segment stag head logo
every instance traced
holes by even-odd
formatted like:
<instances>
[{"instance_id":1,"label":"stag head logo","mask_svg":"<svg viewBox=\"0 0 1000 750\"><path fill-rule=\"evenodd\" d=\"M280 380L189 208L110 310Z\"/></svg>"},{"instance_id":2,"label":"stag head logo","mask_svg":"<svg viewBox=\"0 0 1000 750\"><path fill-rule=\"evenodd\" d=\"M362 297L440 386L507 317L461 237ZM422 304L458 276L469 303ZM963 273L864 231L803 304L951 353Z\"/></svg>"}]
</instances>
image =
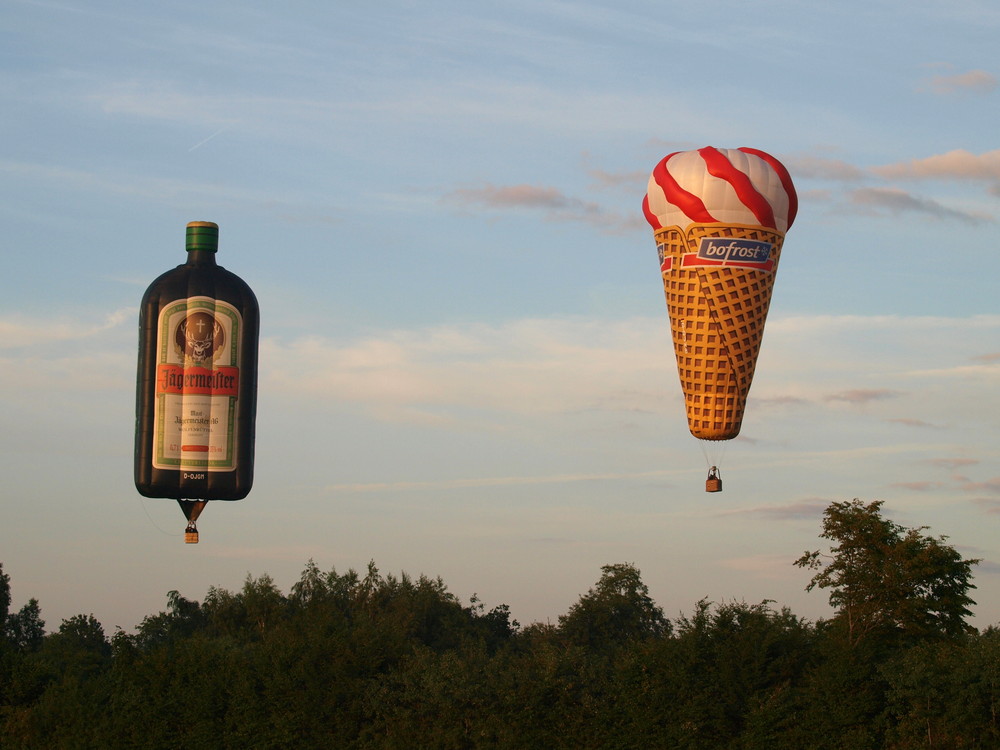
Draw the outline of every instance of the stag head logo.
<instances>
[{"instance_id":1,"label":"stag head logo","mask_svg":"<svg viewBox=\"0 0 1000 750\"><path fill-rule=\"evenodd\" d=\"M225 343L225 332L223 327L210 313L198 311L189 315L178 325L175 335L175 344L186 359L196 364L211 363L222 350Z\"/></svg>"}]
</instances>

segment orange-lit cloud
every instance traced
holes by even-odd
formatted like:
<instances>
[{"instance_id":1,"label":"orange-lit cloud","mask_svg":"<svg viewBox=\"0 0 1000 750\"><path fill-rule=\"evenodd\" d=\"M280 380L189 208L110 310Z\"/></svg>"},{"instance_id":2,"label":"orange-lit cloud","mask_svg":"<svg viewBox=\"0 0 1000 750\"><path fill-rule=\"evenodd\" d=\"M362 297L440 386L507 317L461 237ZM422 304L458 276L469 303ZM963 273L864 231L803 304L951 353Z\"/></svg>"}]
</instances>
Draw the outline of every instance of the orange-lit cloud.
<instances>
[{"instance_id":1,"label":"orange-lit cloud","mask_svg":"<svg viewBox=\"0 0 1000 750\"><path fill-rule=\"evenodd\" d=\"M980 355L976 356L971 359L978 362L989 363L1000 362L1000 352L993 352L988 354Z\"/></svg>"},{"instance_id":2,"label":"orange-lit cloud","mask_svg":"<svg viewBox=\"0 0 1000 750\"><path fill-rule=\"evenodd\" d=\"M936 75L927 80L926 88L936 94L951 94L959 92L974 92L987 93L996 89L998 84L997 76L987 71L980 69L976 69L961 73L949 75Z\"/></svg>"},{"instance_id":3,"label":"orange-lit cloud","mask_svg":"<svg viewBox=\"0 0 1000 750\"><path fill-rule=\"evenodd\" d=\"M973 180L1000 180L1000 148L977 155L963 149L957 149L945 153L899 163L873 167L871 171L878 175L887 179L950 179Z\"/></svg>"},{"instance_id":4,"label":"orange-lit cloud","mask_svg":"<svg viewBox=\"0 0 1000 750\"><path fill-rule=\"evenodd\" d=\"M984 492L993 495L1000 495L1000 476L981 482L968 482L962 486L962 489L969 492L975 492L980 493Z\"/></svg>"}]
</instances>

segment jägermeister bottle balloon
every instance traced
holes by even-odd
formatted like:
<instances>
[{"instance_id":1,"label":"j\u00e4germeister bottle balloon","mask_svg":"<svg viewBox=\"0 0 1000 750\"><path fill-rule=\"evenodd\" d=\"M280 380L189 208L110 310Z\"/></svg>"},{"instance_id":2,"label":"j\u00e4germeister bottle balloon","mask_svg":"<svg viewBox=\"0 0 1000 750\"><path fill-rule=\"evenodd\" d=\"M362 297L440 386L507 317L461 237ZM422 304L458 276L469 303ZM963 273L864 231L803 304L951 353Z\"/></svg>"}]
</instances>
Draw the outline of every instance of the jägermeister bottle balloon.
<instances>
[{"instance_id":1,"label":"j\u00e4germeister bottle balloon","mask_svg":"<svg viewBox=\"0 0 1000 750\"><path fill-rule=\"evenodd\" d=\"M189 222L186 231L187 262L159 276L146 291L140 307L134 472L136 488L143 496L177 499L188 520L187 543L199 541L195 521L209 500L238 500L248 496L253 482L259 312L256 297L245 281L216 263L220 229L214 222Z\"/></svg>"}]
</instances>

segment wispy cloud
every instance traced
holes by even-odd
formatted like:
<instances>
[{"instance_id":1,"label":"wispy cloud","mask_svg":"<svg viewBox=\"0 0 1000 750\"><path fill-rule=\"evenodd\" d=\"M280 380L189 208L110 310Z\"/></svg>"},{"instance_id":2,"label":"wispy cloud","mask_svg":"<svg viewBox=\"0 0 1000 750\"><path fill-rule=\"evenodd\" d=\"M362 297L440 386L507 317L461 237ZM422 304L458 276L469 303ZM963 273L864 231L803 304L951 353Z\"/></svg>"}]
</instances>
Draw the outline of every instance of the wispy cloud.
<instances>
[{"instance_id":1,"label":"wispy cloud","mask_svg":"<svg viewBox=\"0 0 1000 750\"><path fill-rule=\"evenodd\" d=\"M824 401L838 402L842 402L854 404L865 404L874 401L880 401L897 397L901 393L888 389L853 389L830 394L824 397Z\"/></svg>"},{"instance_id":2,"label":"wispy cloud","mask_svg":"<svg viewBox=\"0 0 1000 750\"><path fill-rule=\"evenodd\" d=\"M1000 372L1000 364L995 363L976 365L958 365L941 368L933 368L911 371L908 375L916 377L938 377L994 379Z\"/></svg>"},{"instance_id":3,"label":"wispy cloud","mask_svg":"<svg viewBox=\"0 0 1000 750\"><path fill-rule=\"evenodd\" d=\"M891 187L866 187L851 191L848 195L850 202L857 210L870 215L880 215L884 213L895 215L910 213L923 215L938 219L951 219L974 225L993 222L994 218L986 214L961 211L947 206L933 199L920 197L902 189Z\"/></svg>"},{"instance_id":4,"label":"wispy cloud","mask_svg":"<svg viewBox=\"0 0 1000 750\"><path fill-rule=\"evenodd\" d=\"M50 320L22 317L10 317L0 318L0 350L27 347L38 347L45 344L92 338L104 332L135 321L138 313L136 309L126 308L109 313L101 322L91 323L77 319L62 319Z\"/></svg>"},{"instance_id":5,"label":"wispy cloud","mask_svg":"<svg viewBox=\"0 0 1000 750\"><path fill-rule=\"evenodd\" d=\"M972 493L986 493L992 495L1000 495L1000 477L995 477L988 480L980 482L967 482L961 487L964 491Z\"/></svg>"},{"instance_id":6,"label":"wispy cloud","mask_svg":"<svg viewBox=\"0 0 1000 750\"><path fill-rule=\"evenodd\" d=\"M798 155L784 158L783 163L796 178L817 179L841 182L856 182L870 179L870 175L864 170L841 159L834 159L813 155Z\"/></svg>"},{"instance_id":7,"label":"wispy cloud","mask_svg":"<svg viewBox=\"0 0 1000 750\"><path fill-rule=\"evenodd\" d=\"M649 178L649 172L626 172L614 173L598 168L588 168L587 173L592 179L595 185L600 188L619 188L624 187L630 190L635 188L644 189Z\"/></svg>"},{"instance_id":8,"label":"wispy cloud","mask_svg":"<svg viewBox=\"0 0 1000 750\"><path fill-rule=\"evenodd\" d=\"M458 188L445 195L446 201L459 205L497 211L508 211L527 210L540 212L546 220L559 221L584 222L607 232L638 229L644 225L638 214L624 215L606 208L599 203L569 196L556 188L526 184L503 186L486 184L478 187Z\"/></svg>"},{"instance_id":9,"label":"wispy cloud","mask_svg":"<svg viewBox=\"0 0 1000 750\"><path fill-rule=\"evenodd\" d=\"M369 406L383 418L400 419L409 407L444 416L459 408L474 409L480 415L489 410L538 415L562 411L579 412L608 409L636 414L660 402L658 382L649 380L649 372L661 372L660 379L665 381L672 367L669 342L660 321L642 319L614 322L530 319L495 326L479 325L387 332L371 338L346 343L312 336L293 341L266 340L261 344L271 365L266 377L277 388L292 393L323 394L325 398Z\"/></svg>"},{"instance_id":10,"label":"wispy cloud","mask_svg":"<svg viewBox=\"0 0 1000 750\"><path fill-rule=\"evenodd\" d=\"M977 498L973 502L985 512L992 515L1000 515L1000 499Z\"/></svg>"},{"instance_id":11,"label":"wispy cloud","mask_svg":"<svg viewBox=\"0 0 1000 750\"><path fill-rule=\"evenodd\" d=\"M813 520L821 517L831 501L817 498L810 498L786 505L761 506L720 512L719 516L749 516L769 520Z\"/></svg>"},{"instance_id":12,"label":"wispy cloud","mask_svg":"<svg viewBox=\"0 0 1000 750\"><path fill-rule=\"evenodd\" d=\"M982 574L982 573L989 574L1000 574L1000 564L994 561L982 559L976 566L976 572Z\"/></svg>"},{"instance_id":13,"label":"wispy cloud","mask_svg":"<svg viewBox=\"0 0 1000 750\"><path fill-rule=\"evenodd\" d=\"M808 399L801 397L784 394L783 395L773 396L758 397L751 395L750 397L754 403L763 407L802 406L812 402Z\"/></svg>"},{"instance_id":14,"label":"wispy cloud","mask_svg":"<svg viewBox=\"0 0 1000 750\"><path fill-rule=\"evenodd\" d=\"M943 483L934 481L914 481L910 482L902 482L890 484L893 487L897 487L918 492L925 492L941 488L941 487L945 486Z\"/></svg>"},{"instance_id":15,"label":"wispy cloud","mask_svg":"<svg viewBox=\"0 0 1000 750\"><path fill-rule=\"evenodd\" d=\"M671 413L683 425L683 412L668 329L658 317L609 320L585 317L560 319L516 319L495 325L473 324L382 331L370 336L344 340L319 336L262 340L262 387L337 409L346 408L386 422L421 423L445 428L475 425L478 430L507 430L519 421L537 425L557 414L594 418L609 415L623 423ZM1000 317L982 316L963 319L893 316L817 316L769 320L767 359L758 369L749 407L758 418L769 420L799 419L805 410L827 408L824 419L876 417L882 423L945 434L956 422L981 421L989 417L977 405L996 394L996 379L987 373L957 372L947 364L961 359L975 342L1000 330ZM944 366L935 371L918 369L929 358ZM879 351L879 372L872 372L872 349ZM760 437L759 428L746 430L748 438ZM950 385L958 377L966 379L961 389ZM928 356L928 341L937 342Z\"/></svg>"},{"instance_id":16,"label":"wispy cloud","mask_svg":"<svg viewBox=\"0 0 1000 750\"><path fill-rule=\"evenodd\" d=\"M921 428L940 429L940 426L920 419L912 418L892 418L888 420L891 423L899 424L910 427Z\"/></svg>"},{"instance_id":17,"label":"wispy cloud","mask_svg":"<svg viewBox=\"0 0 1000 750\"><path fill-rule=\"evenodd\" d=\"M810 201L838 205L841 211L877 217L912 214L939 220L978 225L996 222L996 218L987 211L958 208L932 197L922 196L890 184L849 187L866 181L958 180L986 181L990 189L1000 190L1000 150L976 155L962 149L902 163L863 168L842 159L819 154L798 154L784 157L784 162L796 179L839 183L851 188L846 191L812 188L800 188L800 197ZM444 196L446 202L499 212L534 211L551 221L585 222L609 233L644 229L645 225L637 213L623 214L596 200L569 195L555 187L525 183L509 185L488 184L454 189ZM648 175L643 172L614 173L589 165L584 165L596 189L628 187L638 193L642 190Z\"/></svg>"},{"instance_id":18,"label":"wispy cloud","mask_svg":"<svg viewBox=\"0 0 1000 750\"><path fill-rule=\"evenodd\" d=\"M996 89L998 85L998 77L992 73L981 69L975 69L960 73L934 75L924 82L923 89L938 95L945 95L963 92L988 93Z\"/></svg>"},{"instance_id":19,"label":"wispy cloud","mask_svg":"<svg viewBox=\"0 0 1000 750\"><path fill-rule=\"evenodd\" d=\"M222 186L215 182L154 177L111 168L90 170L0 159L0 174L5 174L23 183L36 183L52 190L74 190L87 195L104 194L109 200L142 199L154 200L161 203L190 205L193 201L200 205L225 203L257 206L262 210L282 212L292 210L303 212L318 204L316 196L304 193L258 190L233 183ZM326 205L321 208L328 213L335 211L333 207Z\"/></svg>"},{"instance_id":20,"label":"wispy cloud","mask_svg":"<svg viewBox=\"0 0 1000 750\"><path fill-rule=\"evenodd\" d=\"M918 195L891 183L917 181L960 181L985 183L988 192L1000 195L1000 149L979 154L960 149L908 161L861 168L844 159L831 157L821 152L786 156L782 159L796 180L804 182L799 189L800 198L805 202L832 204L837 211L878 217L908 214L921 215L938 220L953 221L976 225L995 222L997 217L984 210L969 210L946 203L934 197ZM832 187L824 188L812 186L816 181L829 183ZM884 184L858 186L858 183L879 181Z\"/></svg>"},{"instance_id":21,"label":"wispy cloud","mask_svg":"<svg viewBox=\"0 0 1000 750\"><path fill-rule=\"evenodd\" d=\"M448 196L459 202L475 204L490 208L539 208L545 210L564 210L568 209L586 212L592 212L598 209L595 204L568 198L557 189L523 184L510 186L494 186L488 184L478 188L462 188L454 191Z\"/></svg>"},{"instance_id":22,"label":"wispy cloud","mask_svg":"<svg viewBox=\"0 0 1000 750\"><path fill-rule=\"evenodd\" d=\"M973 466L980 463L979 459L965 458L932 458L922 461L930 465L946 469L952 471L958 468Z\"/></svg>"},{"instance_id":23,"label":"wispy cloud","mask_svg":"<svg viewBox=\"0 0 1000 750\"><path fill-rule=\"evenodd\" d=\"M810 336L828 336L848 335L856 338L860 331L885 331L895 336L915 333L922 336L930 332L949 331L960 325L964 328L971 327L977 338L987 331L1000 330L1000 315L978 315L960 320L952 317L926 315L920 316L881 315L873 316L847 315L787 316L767 323L769 331L780 329L786 333Z\"/></svg>"},{"instance_id":24,"label":"wispy cloud","mask_svg":"<svg viewBox=\"0 0 1000 750\"><path fill-rule=\"evenodd\" d=\"M885 165L872 168L872 172L886 179L905 180L930 179L972 180L1000 181L1000 149L976 155L964 149L957 149L946 153L900 163Z\"/></svg>"}]
</instances>

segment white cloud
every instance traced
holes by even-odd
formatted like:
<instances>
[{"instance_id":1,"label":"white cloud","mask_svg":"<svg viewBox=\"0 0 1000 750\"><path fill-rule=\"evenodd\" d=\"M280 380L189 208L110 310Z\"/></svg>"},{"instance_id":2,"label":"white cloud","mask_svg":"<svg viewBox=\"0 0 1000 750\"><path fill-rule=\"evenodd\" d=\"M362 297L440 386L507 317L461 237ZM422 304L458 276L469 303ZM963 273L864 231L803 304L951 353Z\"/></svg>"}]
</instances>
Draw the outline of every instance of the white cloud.
<instances>
[{"instance_id":1,"label":"white cloud","mask_svg":"<svg viewBox=\"0 0 1000 750\"><path fill-rule=\"evenodd\" d=\"M905 180L926 179L980 180L994 181L1000 180L1000 149L976 155L964 149L959 149L928 157L895 164L873 167L871 171L887 179L901 179Z\"/></svg>"},{"instance_id":2,"label":"white cloud","mask_svg":"<svg viewBox=\"0 0 1000 750\"><path fill-rule=\"evenodd\" d=\"M682 442L688 439L666 317L617 320L590 318L521 319L495 325L474 324L391 330L347 340L310 336L287 340L265 338L261 343L261 399L267 414L307 415L315 430L325 414L349 414L371 425L416 425L432 434L489 434L527 441L618 439L636 429L666 433ZM818 316L771 319L750 400L751 417L744 434L760 451L798 433L802 418L822 427L809 454L832 463L882 450L890 454L913 450L915 429L933 426L943 445L921 446L926 456L962 456L946 441L969 430L997 429L982 404L996 401L1000 364L968 364L984 342L1000 335L1000 315L963 318L884 316ZM80 392L119 390L121 403L131 404L135 349L132 310L119 310L100 320L0 318L0 339L8 351L0 366L9 397L45 405L54 388L64 402ZM493 485L567 483L610 478L605 472L532 466L520 473L451 475L447 481ZM836 443L847 438L849 450Z\"/></svg>"},{"instance_id":3,"label":"white cloud","mask_svg":"<svg viewBox=\"0 0 1000 750\"><path fill-rule=\"evenodd\" d=\"M36 348L42 345L57 342L76 341L92 338L104 332L137 320L138 311L133 308L124 308L108 314L103 321L95 323L77 319L61 318L47 320L36 317L11 316L0 319L0 350L16 348Z\"/></svg>"},{"instance_id":4,"label":"white cloud","mask_svg":"<svg viewBox=\"0 0 1000 750\"><path fill-rule=\"evenodd\" d=\"M417 425L434 433L495 434L519 441L579 440L585 445L599 434L614 435L624 446L636 439L631 430L642 429L640 442L663 432L683 445L689 440L669 335L663 318L639 318L622 321L577 318L515 320L496 326L472 325L388 331L376 336L343 341L313 337L289 341L265 340L262 351L262 386L269 398L300 399L312 412L349 412L386 424ZM767 459L780 462L790 455L829 466L886 455L952 456L966 432L997 429L982 405L998 398L998 379L967 373L965 363L983 340L995 340L1000 330L1000 316L957 318L886 316L819 316L771 319L750 399L744 435L757 450L770 451L778 441L788 444L805 428L812 434L808 456L799 449ZM535 484L585 481L600 473L540 469L522 474L450 474L455 482ZM917 432L935 437L934 445L917 439ZM377 489L411 489L410 479L402 485ZM926 365L941 365L936 373Z\"/></svg>"},{"instance_id":5,"label":"white cloud","mask_svg":"<svg viewBox=\"0 0 1000 750\"><path fill-rule=\"evenodd\" d=\"M428 411L457 408L479 411L500 411L531 415L598 409L643 410L663 399L658 385L673 372L672 350L662 321L643 319L609 322L580 319L528 319L495 326L478 325L389 332L365 340L342 342L313 337L288 342L264 341L262 359L270 362L265 375L268 386L288 393L306 393L340 402L366 404L385 418L401 418L409 406Z\"/></svg>"}]
</instances>

